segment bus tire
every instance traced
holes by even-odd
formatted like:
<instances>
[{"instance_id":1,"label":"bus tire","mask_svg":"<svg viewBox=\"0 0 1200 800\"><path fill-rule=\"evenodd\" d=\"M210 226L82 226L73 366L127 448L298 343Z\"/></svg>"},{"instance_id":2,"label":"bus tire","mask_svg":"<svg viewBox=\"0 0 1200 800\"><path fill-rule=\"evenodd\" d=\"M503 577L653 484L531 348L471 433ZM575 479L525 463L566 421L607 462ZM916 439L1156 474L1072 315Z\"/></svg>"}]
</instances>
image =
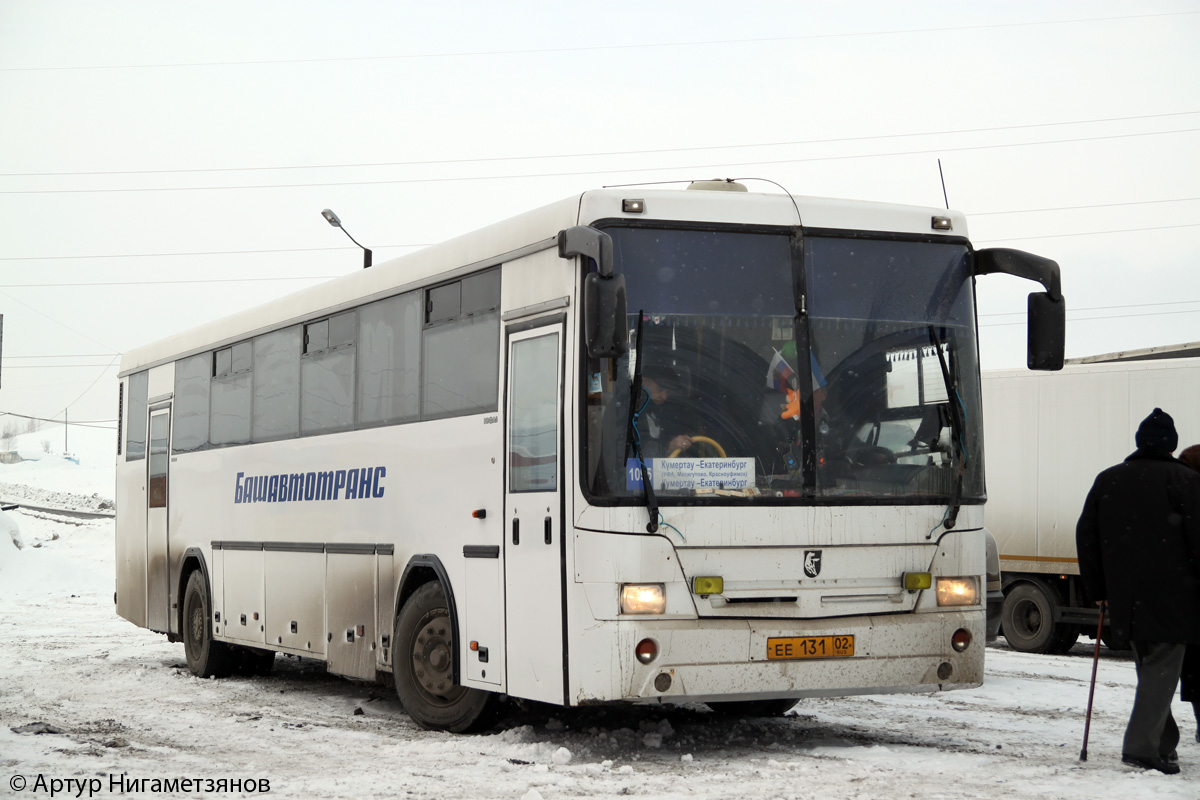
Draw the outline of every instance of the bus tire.
<instances>
[{"instance_id":1,"label":"bus tire","mask_svg":"<svg viewBox=\"0 0 1200 800\"><path fill-rule=\"evenodd\" d=\"M490 723L495 701L493 693L461 686L453 682L453 667L455 647L449 609L444 590L438 581L421 585L407 600L396 619L394 632L393 675L397 695L412 720L422 728L459 733L481 730Z\"/></svg>"},{"instance_id":2,"label":"bus tire","mask_svg":"<svg viewBox=\"0 0 1200 800\"><path fill-rule=\"evenodd\" d=\"M207 583L202 572L196 569L190 575L185 589L182 632L186 658L189 670L200 678L228 676L233 666L233 655L228 645L212 640L212 610Z\"/></svg>"},{"instance_id":3,"label":"bus tire","mask_svg":"<svg viewBox=\"0 0 1200 800\"><path fill-rule=\"evenodd\" d=\"M1005 595L1002 610L1002 631L1011 648L1023 652L1045 654L1055 652L1066 652L1062 648L1066 638L1055 628L1067 626L1056 626L1054 620L1058 606L1053 590L1039 581L1022 581L1010 587ZM1073 637L1067 648L1075 643Z\"/></svg>"},{"instance_id":4,"label":"bus tire","mask_svg":"<svg viewBox=\"0 0 1200 800\"><path fill-rule=\"evenodd\" d=\"M782 716L796 705L798 701L794 699L773 699L769 700L759 700L712 702L706 703L713 712L725 716L764 717L777 717Z\"/></svg>"}]
</instances>

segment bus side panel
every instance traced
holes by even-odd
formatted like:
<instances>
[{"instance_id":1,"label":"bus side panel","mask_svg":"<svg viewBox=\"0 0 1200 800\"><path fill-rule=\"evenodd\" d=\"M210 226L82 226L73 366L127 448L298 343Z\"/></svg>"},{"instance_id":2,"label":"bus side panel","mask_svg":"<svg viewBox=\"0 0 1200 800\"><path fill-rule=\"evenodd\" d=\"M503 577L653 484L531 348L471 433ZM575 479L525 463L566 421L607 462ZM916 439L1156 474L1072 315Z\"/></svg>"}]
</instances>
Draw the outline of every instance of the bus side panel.
<instances>
[{"instance_id":1,"label":"bus side panel","mask_svg":"<svg viewBox=\"0 0 1200 800\"><path fill-rule=\"evenodd\" d=\"M374 554L330 552L326 557L328 668L330 672L366 680L373 680L375 676L375 658L371 648L375 643L375 587L376 567Z\"/></svg>"},{"instance_id":2,"label":"bus side panel","mask_svg":"<svg viewBox=\"0 0 1200 800\"><path fill-rule=\"evenodd\" d=\"M462 671L465 679L501 691L505 684L504 604L496 601L501 597L501 561L498 557L464 559L465 575L462 589L463 601L459 610L464 618L464 639L467 643L468 650ZM477 642L478 650L469 651L471 642Z\"/></svg>"},{"instance_id":3,"label":"bus side panel","mask_svg":"<svg viewBox=\"0 0 1200 800\"><path fill-rule=\"evenodd\" d=\"M376 637L377 641L375 666L377 670L391 672L391 639L393 635L394 619L394 610L396 606L396 581L394 565L394 552L389 548L381 548L376 558Z\"/></svg>"},{"instance_id":4,"label":"bus side panel","mask_svg":"<svg viewBox=\"0 0 1200 800\"><path fill-rule=\"evenodd\" d=\"M268 645L320 658L324 656L326 639L325 620L325 554L321 552L292 552L266 551L264 555L265 569L265 637Z\"/></svg>"},{"instance_id":5,"label":"bus side panel","mask_svg":"<svg viewBox=\"0 0 1200 800\"><path fill-rule=\"evenodd\" d=\"M220 572L223 586L225 612L223 616L225 638L241 643L263 644L265 624L262 618L264 614L263 558L265 553L261 550L230 549L227 544L223 550Z\"/></svg>"}]
</instances>

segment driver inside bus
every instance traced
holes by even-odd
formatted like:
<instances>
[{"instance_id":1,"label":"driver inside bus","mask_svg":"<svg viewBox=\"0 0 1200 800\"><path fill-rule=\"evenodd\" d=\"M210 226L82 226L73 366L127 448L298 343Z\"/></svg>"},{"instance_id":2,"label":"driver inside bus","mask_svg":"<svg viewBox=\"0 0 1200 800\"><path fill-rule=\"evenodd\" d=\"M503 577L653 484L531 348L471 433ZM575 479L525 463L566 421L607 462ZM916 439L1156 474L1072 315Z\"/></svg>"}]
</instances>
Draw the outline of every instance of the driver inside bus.
<instances>
[{"instance_id":1,"label":"driver inside bus","mask_svg":"<svg viewBox=\"0 0 1200 800\"><path fill-rule=\"evenodd\" d=\"M643 459L669 457L673 452L685 450L692 446L692 437L681 431L688 430L680 418L681 404L678 399L685 394L686 382L683 371L675 365L660 361L648 363L644 368L642 376L643 396L636 426L640 441ZM676 400L672 401L673 394Z\"/></svg>"}]
</instances>

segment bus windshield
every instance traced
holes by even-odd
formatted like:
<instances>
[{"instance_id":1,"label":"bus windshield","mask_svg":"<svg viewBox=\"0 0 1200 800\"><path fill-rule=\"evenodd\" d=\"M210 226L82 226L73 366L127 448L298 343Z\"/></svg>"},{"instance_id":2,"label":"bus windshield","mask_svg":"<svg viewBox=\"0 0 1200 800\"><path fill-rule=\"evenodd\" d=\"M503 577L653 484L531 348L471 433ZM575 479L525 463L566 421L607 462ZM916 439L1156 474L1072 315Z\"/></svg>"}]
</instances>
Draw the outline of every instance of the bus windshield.
<instances>
[{"instance_id":1,"label":"bus windshield","mask_svg":"<svg viewBox=\"0 0 1200 800\"><path fill-rule=\"evenodd\" d=\"M983 497L978 374L969 250L965 242L930 242L832 234L800 238L788 233L612 227L615 270L625 276L629 311L630 353L616 360L591 360L585 380L587 487L597 502L641 502L647 478L662 504L705 503L903 502L946 503L952 496L969 502ZM631 398L632 379L639 371L644 390ZM642 336L640 369L636 357L638 327Z\"/></svg>"}]
</instances>

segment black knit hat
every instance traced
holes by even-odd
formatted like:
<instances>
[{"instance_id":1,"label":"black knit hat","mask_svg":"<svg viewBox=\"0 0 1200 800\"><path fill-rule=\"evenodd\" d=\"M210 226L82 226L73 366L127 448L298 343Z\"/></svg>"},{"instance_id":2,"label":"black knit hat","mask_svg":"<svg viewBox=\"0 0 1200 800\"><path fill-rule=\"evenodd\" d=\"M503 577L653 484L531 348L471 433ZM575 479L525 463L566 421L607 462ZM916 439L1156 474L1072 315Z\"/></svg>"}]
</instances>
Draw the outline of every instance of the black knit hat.
<instances>
[{"instance_id":1,"label":"black knit hat","mask_svg":"<svg viewBox=\"0 0 1200 800\"><path fill-rule=\"evenodd\" d=\"M1151 414L1141 422L1135 436L1135 442L1138 448L1155 448L1172 454L1178 446L1178 435L1171 416L1159 408L1155 408Z\"/></svg>"}]
</instances>

